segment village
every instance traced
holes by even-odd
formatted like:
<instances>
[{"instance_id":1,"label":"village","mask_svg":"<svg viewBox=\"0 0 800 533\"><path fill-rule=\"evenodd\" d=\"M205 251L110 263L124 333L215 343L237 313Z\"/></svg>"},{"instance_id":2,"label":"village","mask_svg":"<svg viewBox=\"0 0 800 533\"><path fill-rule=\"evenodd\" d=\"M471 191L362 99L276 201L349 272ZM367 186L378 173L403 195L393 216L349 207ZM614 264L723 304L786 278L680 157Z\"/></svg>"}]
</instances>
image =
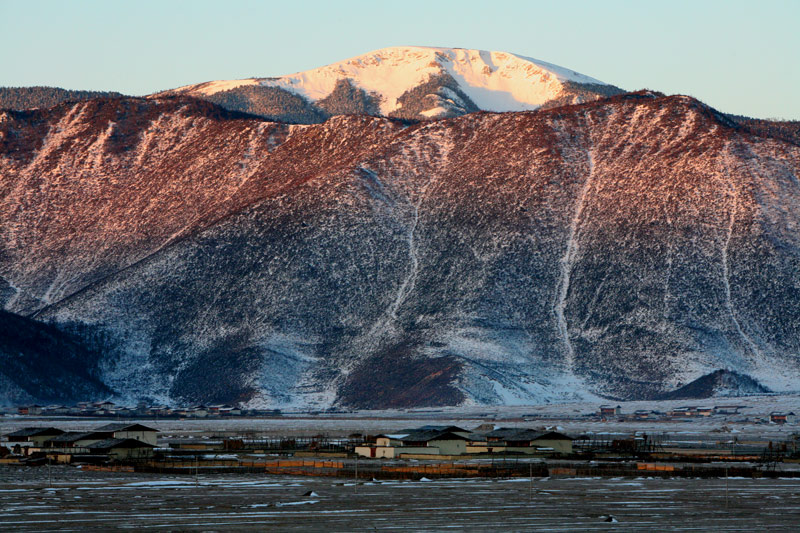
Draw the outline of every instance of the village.
<instances>
[{"instance_id":1,"label":"village","mask_svg":"<svg viewBox=\"0 0 800 533\"><path fill-rule=\"evenodd\" d=\"M4 410L0 409L0 415L15 413L20 415L39 416L107 417L124 418L195 418L218 417L260 416L280 415L280 410L243 409L239 407L225 404L221 405L200 405L189 407L175 408L163 405L149 405L145 403L141 403L136 406L122 406L110 401L91 402L83 401L71 406L61 405L53 405L43 406L35 404L11 407Z\"/></svg>"},{"instance_id":2,"label":"village","mask_svg":"<svg viewBox=\"0 0 800 533\"><path fill-rule=\"evenodd\" d=\"M26 416L56 416L114 418L177 418L259 417L282 416L281 409L244 409L240 407L226 404L218 405L199 405L188 407L173 407L141 403L134 407L118 405L111 401L90 402L84 401L71 406L61 405L53 405L43 406L35 404L0 408L0 416L14 414ZM621 405L601 405L596 411L584 413L577 418L586 419L614 419L622 421L651 420L670 420L694 417L709 417L717 415L743 415L743 420L758 423L795 424L796 414L790 411L774 411L767 413L755 413L747 417L749 406L738 404L724 404L712 406L685 405L664 410L640 409L630 412L623 412ZM326 413L347 413L332 408Z\"/></svg>"},{"instance_id":3,"label":"village","mask_svg":"<svg viewBox=\"0 0 800 533\"><path fill-rule=\"evenodd\" d=\"M550 456L567 456L573 453L572 438L558 432L527 429L483 427L474 432L455 426L425 426L394 434L367 436L355 434L343 439L331 439L321 435L306 438L289 436L279 438L235 437L192 439L159 439L158 429L138 423L113 423L97 427L89 431L66 431L53 427L27 427L4 435L0 445L5 464L18 464L34 465L46 463L88 464L135 463L145 460L150 464L159 460L190 457L195 462L218 458L218 454L229 460L240 455L269 454L276 456L301 456L340 457L449 459L469 454L511 453Z\"/></svg>"},{"instance_id":4,"label":"village","mask_svg":"<svg viewBox=\"0 0 800 533\"><path fill-rule=\"evenodd\" d=\"M69 415L37 414L22 414L19 405L0 416L0 521L13 528L56 528L70 526L106 529L118 528L120 513L141 516L153 529L198 530L239 530L250 525L284 531L316 530L321 515L332 530L356 530L374 522L376 530L390 528L383 515L410 529L469 528L478 512L488 524L502 508L504 522L525 528L578 520L586 530L609 521L642 526L642 516L672 517L683 512L702 528L713 530L731 526L757 515L765 497L792 500L800 495L800 436L792 410L796 398L748 398L710 408L679 404L641 404L529 407L453 411L430 409L351 413L265 412L254 414L210 406L203 417L161 413L125 416L111 403L82 405L88 413ZM792 519L772 513L764 520L781 526ZM97 415L99 409L115 411L114 415ZM74 510L72 515L61 516L64 508Z\"/></svg>"},{"instance_id":5,"label":"village","mask_svg":"<svg viewBox=\"0 0 800 533\"><path fill-rule=\"evenodd\" d=\"M680 405L662 411L637 409L625 412L621 405L600 405L592 412L556 419L520 417L505 427L501 421L457 425L431 423L387 431L319 432L280 430L278 424L295 420L313 424L314 417L293 418L276 411L250 412L228 406L199 406L190 410L143 406L132 410L109 402L77 404L72 415L55 414L61 407L19 406L0 420L14 420L16 428L0 435L0 464L14 466L70 465L81 468L188 474L202 472L257 472L281 474L357 477L357 470L374 477L475 476L496 477L532 474L535 466L540 475L589 473L604 475L633 475L643 469L665 475L719 475L719 462L735 466L740 474L759 477L775 470L789 476L800 475L800 432L792 431L796 418L792 411L755 412L751 405L728 404L711 407ZM688 439L670 426L695 421L721 421L720 427ZM784 428L774 436L759 438L758 433L740 435L728 426L733 423ZM616 431L565 431L558 423L588 428L613 422ZM207 431L181 431L182 426L207 420ZM225 425L224 420L239 420L237 427ZM216 419L223 425L214 430Z\"/></svg>"}]
</instances>

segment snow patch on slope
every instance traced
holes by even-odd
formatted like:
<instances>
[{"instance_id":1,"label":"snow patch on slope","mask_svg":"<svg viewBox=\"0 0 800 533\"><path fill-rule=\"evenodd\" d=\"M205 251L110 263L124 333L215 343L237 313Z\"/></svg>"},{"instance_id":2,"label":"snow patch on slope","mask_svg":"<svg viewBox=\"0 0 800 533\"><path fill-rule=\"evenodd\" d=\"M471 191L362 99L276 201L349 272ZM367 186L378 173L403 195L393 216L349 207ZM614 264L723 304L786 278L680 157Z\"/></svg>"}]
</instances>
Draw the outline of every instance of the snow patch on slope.
<instances>
[{"instance_id":1,"label":"snow patch on slope","mask_svg":"<svg viewBox=\"0 0 800 533\"><path fill-rule=\"evenodd\" d=\"M179 92L186 90L208 96L220 92L231 90L239 87L259 84L259 80L255 78L249 78L251 79L231 80L223 80L213 81L197 85L191 85L178 88L176 91Z\"/></svg>"}]
</instances>

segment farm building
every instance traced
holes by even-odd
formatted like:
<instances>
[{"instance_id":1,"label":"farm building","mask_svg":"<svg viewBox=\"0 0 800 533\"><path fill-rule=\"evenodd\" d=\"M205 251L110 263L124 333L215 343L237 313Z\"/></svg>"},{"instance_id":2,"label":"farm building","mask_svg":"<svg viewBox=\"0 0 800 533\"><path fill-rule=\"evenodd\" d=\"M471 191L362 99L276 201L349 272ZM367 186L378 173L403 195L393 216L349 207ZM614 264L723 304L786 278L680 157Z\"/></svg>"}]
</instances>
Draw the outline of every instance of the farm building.
<instances>
[{"instance_id":1,"label":"farm building","mask_svg":"<svg viewBox=\"0 0 800 533\"><path fill-rule=\"evenodd\" d=\"M468 438L454 432L435 429L429 429L433 427L428 425L428 429L419 429L397 434L386 434L377 436L376 445L364 445L355 447L355 451L358 455L375 458L392 458L404 455L461 455L465 453ZM458 428L461 432L467 432Z\"/></svg>"},{"instance_id":2,"label":"farm building","mask_svg":"<svg viewBox=\"0 0 800 533\"><path fill-rule=\"evenodd\" d=\"M26 442L33 446L40 447L47 441L64 433L64 431L53 427L30 427L28 428L24 428L6 435L5 436L9 442L23 443Z\"/></svg>"},{"instance_id":3,"label":"farm building","mask_svg":"<svg viewBox=\"0 0 800 533\"><path fill-rule=\"evenodd\" d=\"M79 454L81 449L86 450L89 445L104 440L108 438L108 434L100 432L79 432L69 431L52 438L44 443L45 448L62 450L65 452L73 451Z\"/></svg>"},{"instance_id":4,"label":"farm building","mask_svg":"<svg viewBox=\"0 0 800 533\"><path fill-rule=\"evenodd\" d=\"M403 448L417 448L430 450L435 449L435 452L431 451L430 453L442 455L460 455L466 453L466 449L467 437L448 431L441 431L434 429L422 429L408 434L404 437L400 439L402 443ZM404 452L407 453L421 453L426 454L429 452L424 451L420 452Z\"/></svg>"},{"instance_id":5,"label":"farm building","mask_svg":"<svg viewBox=\"0 0 800 533\"><path fill-rule=\"evenodd\" d=\"M472 433L471 431L457 426L430 425L421 426L415 430L404 430L409 433L416 431L438 431L444 433L448 432L465 437L469 437Z\"/></svg>"},{"instance_id":6,"label":"farm building","mask_svg":"<svg viewBox=\"0 0 800 533\"><path fill-rule=\"evenodd\" d=\"M671 417L690 417L697 416L697 406L681 406L673 409L667 412L667 415Z\"/></svg>"},{"instance_id":7,"label":"farm building","mask_svg":"<svg viewBox=\"0 0 800 533\"><path fill-rule=\"evenodd\" d=\"M745 406L733 405L723 405L719 406L714 406L714 414L727 415L736 415L740 414L740 410Z\"/></svg>"},{"instance_id":8,"label":"farm building","mask_svg":"<svg viewBox=\"0 0 800 533\"><path fill-rule=\"evenodd\" d=\"M607 405L603 405L599 407L599 416L604 417L608 417L619 416L621 413L621 405L613 406Z\"/></svg>"},{"instance_id":9,"label":"farm building","mask_svg":"<svg viewBox=\"0 0 800 533\"><path fill-rule=\"evenodd\" d=\"M122 439L133 439L156 446L157 442L157 436L158 430L136 423L113 423L94 429L96 433L105 433L107 438Z\"/></svg>"},{"instance_id":10,"label":"farm building","mask_svg":"<svg viewBox=\"0 0 800 533\"><path fill-rule=\"evenodd\" d=\"M770 422L778 424L783 424L788 423L792 424L795 423L795 414L792 412L771 412L770 415Z\"/></svg>"},{"instance_id":11,"label":"farm building","mask_svg":"<svg viewBox=\"0 0 800 533\"><path fill-rule=\"evenodd\" d=\"M481 436L475 435L467 448L467 453L532 453L549 452L563 454L572 453L572 438L557 432L518 428L499 428Z\"/></svg>"},{"instance_id":12,"label":"farm building","mask_svg":"<svg viewBox=\"0 0 800 533\"><path fill-rule=\"evenodd\" d=\"M354 452L358 455L365 457L376 458L395 458L395 454L397 449L403 445L397 441L392 442L391 436L387 435L378 435L375 445L369 444L358 445L354 447Z\"/></svg>"},{"instance_id":13,"label":"farm building","mask_svg":"<svg viewBox=\"0 0 800 533\"><path fill-rule=\"evenodd\" d=\"M142 441L130 438L126 438L120 439L116 438L112 438L93 443L87 447L91 454L96 454L107 455L111 458L117 460L135 459L151 457L155 446Z\"/></svg>"}]
</instances>

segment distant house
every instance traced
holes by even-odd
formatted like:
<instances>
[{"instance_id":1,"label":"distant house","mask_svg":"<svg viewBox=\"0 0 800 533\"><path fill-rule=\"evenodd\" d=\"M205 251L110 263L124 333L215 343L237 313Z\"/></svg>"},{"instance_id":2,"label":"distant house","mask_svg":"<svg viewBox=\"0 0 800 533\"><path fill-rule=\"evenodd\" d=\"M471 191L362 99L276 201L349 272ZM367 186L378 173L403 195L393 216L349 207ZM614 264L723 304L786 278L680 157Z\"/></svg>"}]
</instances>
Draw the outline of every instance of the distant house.
<instances>
[{"instance_id":1,"label":"distant house","mask_svg":"<svg viewBox=\"0 0 800 533\"><path fill-rule=\"evenodd\" d=\"M90 432L81 432L69 431L52 438L44 443L44 447L52 449L56 449L64 451L79 450L77 449L85 448L89 445L108 438L108 433Z\"/></svg>"},{"instance_id":2,"label":"distant house","mask_svg":"<svg viewBox=\"0 0 800 533\"><path fill-rule=\"evenodd\" d=\"M496 444L505 443L508 438L512 437L521 431L520 428L498 428L484 434L483 435L483 439L488 443L494 443Z\"/></svg>"},{"instance_id":3,"label":"distant house","mask_svg":"<svg viewBox=\"0 0 800 533\"><path fill-rule=\"evenodd\" d=\"M602 417L610 417L619 416L621 413L621 405L614 406L606 405L602 405L599 409L599 415Z\"/></svg>"},{"instance_id":4,"label":"distant house","mask_svg":"<svg viewBox=\"0 0 800 533\"><path fill-rule=\"evenodd\" d=\"M375 437L376 445L388 447L389 446L402 446L402 439L407 436L411 432L402 432L404 433L388 434L380 434Z\"/></svg>"},{"instance_id":5,"label":"distant house","mask_svg":"<svg viewBox=\"0 0 800 533\"><path fill-rule=\"evenodd\" d=\"M366 457L375 458L394 458L397 450L402 448L402 438L406 437L409 433L398 433L396 434L381 434L376 436L375 440L375 444L363 444L355 446L354 450L356 454Z\"/></svg>"},{"instance_id":6,"label":"distant house","mask_svg":"<svg viewBox=\"0 0 800 533\"><path fill-rule=\"evenodd\" d=\"M148 413L157 416L168 416L172 415L172 409L166 406L152 406L148 408Z\"/></svg>"},{"instance_id":7,"label":"distant house","mask_svg":"<svg viewBox=\"0 0 800 533\"><path fill-rule=\"evenodd\" d=\"M91 454L98 454L107 455L113 459L118 460L134 459L152 457L154 445L131 438L118 439L114 438L96 442L87 446Z\"/></svg>"},{"instance_id":8,"label":"distant house","mask_svg":"<svg viewBox=\"0 0 800 533\"><path fill-rule=\"evenodd\" d=\"M42 414L42 406L36 405L31 405L29 406L22 406L18 408L18 414L23 415L38 415Z\"/></svg>"},{"instance_id":9,"label":"distant house","mask_svg":"<svg viewBox=\"0 0 800 533\"><path fill-rule=\"evenodd\" d=\"M741 406L735 405L724 405L720 406L714 406L714 413L716 414L727 415L740 414Z\"/></svg>"},{"instance_id":10,"label":"distant house","mask_svg":"<svg viewBox=\"0 0 800 533\"><path fill-rule=\"evenodd\" d=\"M468 438L457 433L435 429L430 429L435 426L428 426L429 429L410 430L402 433L378 435L375 445L368 445L356 446L355 451L359 455L376 458L388 458L399 457L403 455L460 455L465 453ZM460 428L456 428L462 431L467 431Z\"/></svg>"},{"instance_id":11,"label":"distant house","mask_svg":"<svg viewBox=\"0 0 800 533\"><path fill-rule=\"evenodd\" d=\"M500 452L511 453L539 453L543 451L565 454L572 453L572 438L557 432L520 428L499 428L481 435L473 435L472 439L467 448L468 453L496 453Z\"/></svg>"},{"instance_id":12,"label":"distant house","mask_svg":"<svg viewBox=\"0 0 800 533\"><path fill-rule=\"evenodd\" d=\"M6 439L10 442L23 443L29 443L33 446L39 447L43 446L45 442L64 433L64 431L53 427L27 427L5 435Z\"/></svg>"},{"instance_id":13,"label":"distant house","mask_svg":"<svg viewBox=\"0 0 800 533\"><path fill-rule=\"evenodd\" d=\"M431 450L430 453L442 455L460 455L466 452L466 448L467 438L456 433L431 429L426 430L422 429L408 434L400 439L404 448L419 448ZM428 454L424 449L421 454ZM406 453L421 453L419 451Z\"/></svg>"},{"instance_id":14,"label":"distant house","mask_svg":"<svg viewBox=\"0 0 800 533\"><path fill-rule=\"evenodd\" d=\"M190 409L189 414L192 416L200 418L204 418L208 416L208 407L201 405Z\"/></svg>"},{"instance_id":15,"label":"distant house","mask_svg":"<svg viewBox=\"0 0 800 533\"><path fill-rule=\"evenodd\" d=\"M158 430L136 423L132 424L126 423L113 423L95 429L94 432L98 433L105 434L107 438L122 439L133 439L156 446Z\"/></svg>"},{"instance_id":16,"label":"distant house","mask_svg":"<svg viewBox=\"0 0 800 533\"><path fill-rule=\"evenodd\" d=\"M634 418L640 420L645 420L651 418L652 414L653 414L652 411L648 410L638 410L633 413Z\"/></svg>"},{"instance_id":17,"label":"distant house","mask_svg":"<svg viewBox=\"0 0 800 533\"><path fill-rule=\"evenodd\" d=\"M527 448L550 449L557 453L568 454L572 453L572 443L573 439L563 434L556 432L544 432L528 429L520 432L508 438L506 442L507 446L512 449L517 448Z\"/></svg>"},{"instance_id":18,"label":"distant house","mask_svg":"<svg viewBox=\"0 0 800 533\"><path fill-rule=\"evenodd\" d=\"M666 413L672 417L688 417L697 416L697 406L683 406L672 409Z\"/></svg>"},{"instance_id":19,"label":"distant house","mask_svg":"<svg viewBox=\"0 0 800 533\"><path fill-rule=\"evenodd\" d=\"M696 416L710 416L714 413L714 409L711 407L698 407L695 412Z\"/></svg>"},{"instance_id":20,"label":"distant house","mask_svg":"<svg viewBox=\"0 0 800 533\"><path fill-rule=\"evenodd\" d=\"M795 414L792 412L771 412L770 415L770 422L778 424L784 424L788 423L792 424L795 423Z\"/></svg>"},{"instance_id":21,"label":"distant house","mask_svg":"<svg viewBox=\"0 0 800 533\"><path fill-rule=\"evenodd\" d=\"M472 432L466 429L456 426L452 425L448 426L440 425L426 425L416 429L423 431L438 431L443 433L450 432L464 437L468 437Z\"/></svg>"},{"instance_id":22,"label":"distant house","mask_svg":"<svg viewBox=\"0 0 800 533\"><path fill-rule=\"evenodd\" d=\"M241 410L237 407L232 406L228 405L224 405L219 408L218 413L222 416L236 416L241 415Z\"/></svg>"}]
</instances>

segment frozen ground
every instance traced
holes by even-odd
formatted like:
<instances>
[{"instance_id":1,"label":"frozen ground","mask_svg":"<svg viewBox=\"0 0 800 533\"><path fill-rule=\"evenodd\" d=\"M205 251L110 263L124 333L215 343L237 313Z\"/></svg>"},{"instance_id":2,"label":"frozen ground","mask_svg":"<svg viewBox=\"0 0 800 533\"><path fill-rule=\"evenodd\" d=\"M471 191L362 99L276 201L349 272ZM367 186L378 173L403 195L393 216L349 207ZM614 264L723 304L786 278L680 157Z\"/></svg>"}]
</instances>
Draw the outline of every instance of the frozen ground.
<instances>
[{"instance_id":1,"label":"frozen ground","mask_svg":"<svg viewBox=\"0 0 800 533\"><path fill-rule=\"evenodd\" d=\"M734 479L727 480L551 478L503 480L468 479L355 483L332 479L275 477L260 475L200 476L196 484L194 478L124 473L86 472L70 467L52 467L50 488L46 469L0 467L0 528L7 531L82 531L131 529L148 530L221 531L267 530L286 531L422 530L519 531L609 530L724 531L792 530L800 520L800 480Z\"/></svg>"}]
</instances>

